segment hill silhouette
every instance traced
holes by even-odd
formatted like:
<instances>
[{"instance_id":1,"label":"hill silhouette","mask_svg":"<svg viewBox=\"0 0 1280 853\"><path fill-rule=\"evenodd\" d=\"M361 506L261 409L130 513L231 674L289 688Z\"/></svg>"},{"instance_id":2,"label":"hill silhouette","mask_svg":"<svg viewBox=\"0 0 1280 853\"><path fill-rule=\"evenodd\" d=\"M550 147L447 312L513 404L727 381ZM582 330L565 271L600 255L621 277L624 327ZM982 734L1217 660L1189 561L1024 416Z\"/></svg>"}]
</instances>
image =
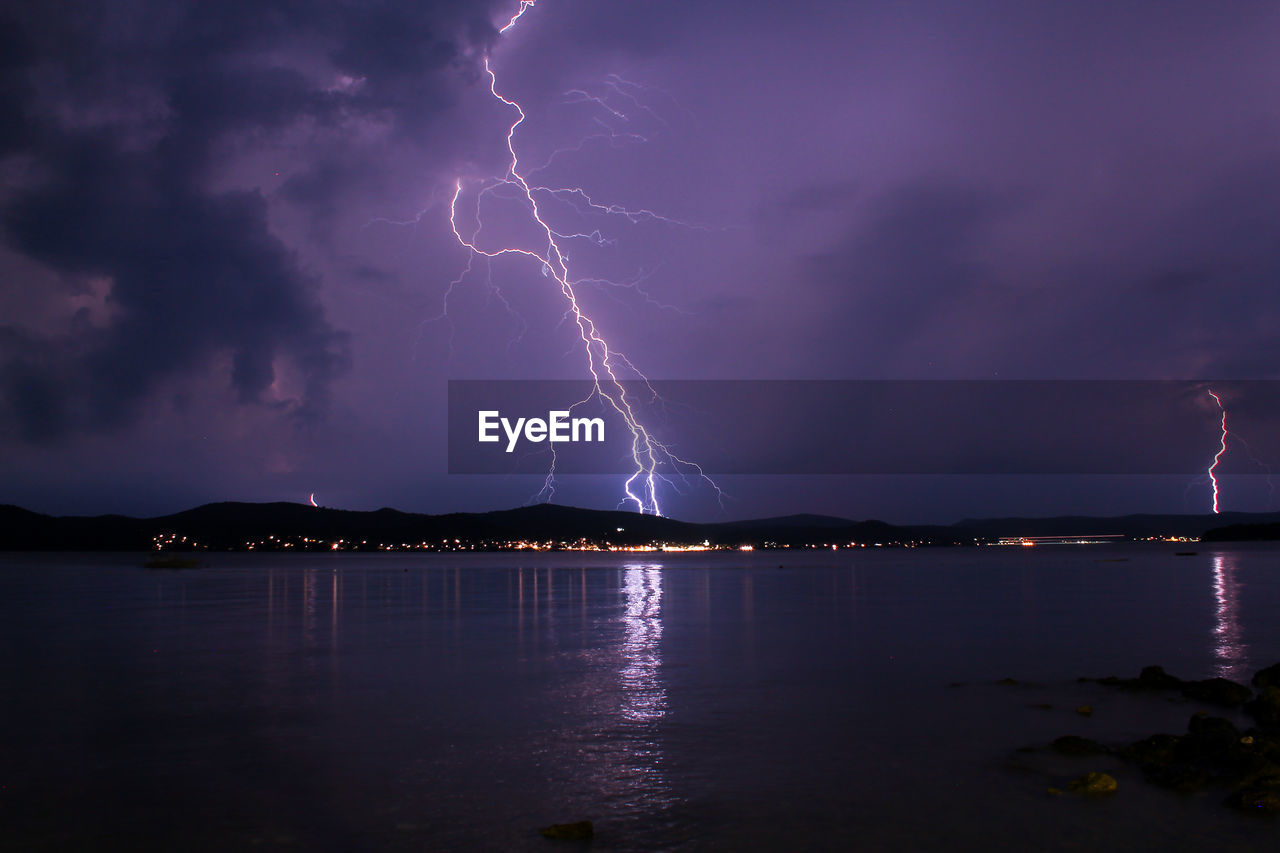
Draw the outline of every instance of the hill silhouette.
<instances>
[{"instance_id":1,"label":"hill silhouette","mask_svg":"<svg viewBox=\"0 0 1280 853\"><path fill-rule=\"evenodd\" d=\"M1003 537L1096 535L1205 537L1210 540L1280 538L1280 513L1201 515L1068 516L1049 518L967 519L950 526L900 526L877 521L804 514L726 522L694 523L624 511L605 511L546 504L479 513L419 514L384 508L373 511L340 510L287 502L267 503L222 502L150 519L116 515L55 517L8 505L0 506L0 550L148 550L159 537L179 536L213 550L277 547L288 540L296 549L329 547L340 539L342 549L416 546L494 548L520 541L557 544L578 542L630 546L664 543L688 545L705 543L715 546L807 546L856 543L951 545L993 541ZM172 547L184 547L180 537Z\"/></svg>"},{"instance_id":2,"label":"hill silhouette","mask_svg":"<svg viewBox=\"0 0 1280 853\"><path fill-rule=\"evenodd\" d=\"M136 550L152 548L156 537L182 536L214 550L243 549L250 543L311 540L375 549L380 545L404 546L458 541L484 548L519 541L566 543L585 541L623 546L659 543L727 546L776 544L785 545L859 541L889 542L946 539L951 535L947 528L899 527L876 521L860 521L810 515L705 524L622 511L605 511L546 504L480 513L414 514L387 508L371 511L338 510L293 503L248 503L228 502L205 505L177 513L148 519L115 515L54 517L13 506L0 506L0 550Z\"/></svg>"}]
</instances>

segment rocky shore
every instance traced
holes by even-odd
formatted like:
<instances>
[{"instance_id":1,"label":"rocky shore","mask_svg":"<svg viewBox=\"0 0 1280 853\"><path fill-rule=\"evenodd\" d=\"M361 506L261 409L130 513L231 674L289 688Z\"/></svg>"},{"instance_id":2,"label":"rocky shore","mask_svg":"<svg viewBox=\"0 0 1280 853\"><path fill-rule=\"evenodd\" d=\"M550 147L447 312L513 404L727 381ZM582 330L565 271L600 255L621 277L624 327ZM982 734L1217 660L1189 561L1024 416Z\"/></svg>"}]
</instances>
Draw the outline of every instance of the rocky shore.
<instances>
[{"instance_id":1,"label":"rocky shore","mask_svg":"<svg viewBox=\"0 0 1280 853\"><path fill-rule=\"evenodd\" d=\"M1243 726L1225 717L1200 709L1190 716L1185 732L1178 734L1158 732L1129 743L1105 743L1074 733L1061 735L1046 746L1024 747L1021 752L1047 751L1072 757L1111 756L1137 768L1149 784L1186 794L1222 790L1225 804L1241 811L1266 815L1280 814L1280 663L1255 673L1249 686L1223 678L1184 681L1158 666L1146 666L1136 678L1103 677L1079 679L1119 690L1165 696L1176 693L1195 702L1215 706L1252 722ZM1115 777L1093 769L1068 783L1065 790L1088 796L1112 796L1121 789ZM1084 706L1076 710L1083 717L1089 717L1094 709ZM1066 793L1061 787L1048 788L1054 796Z\"/></svg>"}]
</instances>

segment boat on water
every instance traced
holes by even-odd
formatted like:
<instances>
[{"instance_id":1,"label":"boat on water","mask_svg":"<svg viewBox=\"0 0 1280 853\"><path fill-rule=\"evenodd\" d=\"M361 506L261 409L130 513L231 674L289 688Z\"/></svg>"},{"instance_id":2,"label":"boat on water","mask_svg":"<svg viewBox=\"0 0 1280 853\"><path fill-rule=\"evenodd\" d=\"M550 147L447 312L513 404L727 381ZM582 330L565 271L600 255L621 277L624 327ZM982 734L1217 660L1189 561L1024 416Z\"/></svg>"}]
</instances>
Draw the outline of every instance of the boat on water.
<instances>
[{"instance_id":1,"label":"boat on water","mask_svg":"<svg viewBox=\"0 0 1280 853\"><path fill-rule=\"evenodd\" d=\"M163 552L156 552L143 564L143 568L154 569L179 569L196 568L201 566L201 562L198 558Z\"/></svg>"}]
</instances>

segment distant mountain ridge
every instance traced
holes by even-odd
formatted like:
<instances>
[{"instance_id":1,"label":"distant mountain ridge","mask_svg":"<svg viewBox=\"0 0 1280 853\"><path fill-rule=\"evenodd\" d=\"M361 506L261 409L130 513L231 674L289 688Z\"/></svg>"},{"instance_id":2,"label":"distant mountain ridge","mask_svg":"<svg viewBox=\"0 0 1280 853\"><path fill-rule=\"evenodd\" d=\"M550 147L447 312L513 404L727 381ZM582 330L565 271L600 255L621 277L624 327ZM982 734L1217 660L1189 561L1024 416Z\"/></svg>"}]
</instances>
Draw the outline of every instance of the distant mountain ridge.
<instances>
[{"instance_id":1,"label":"distant mountain ridge","mask_svg":"<svg viewBox=\"0 0 1280 853\"><path fill-rule=\"evenodd\" d=\"M952 526L969 531L980 537L1027 536L1116 535L1138 538L1164 535L1202 537L1209 531L1229 526L1248 526L1280 523L1280 512L1262 513L1225 512L1218 514L1134 514L1110 517L1084 516L1065 516L1042 518L1013 517L986 519L964 519Z\"/></svg>"},{"instance_id":2,"label":"distant mountain ridge","mask_svg":"<svg viewBox=\"0 0 1280 853\"><path fill-rule=\"evenodd\" d=\"M488 547L519 541L607 543L620 546L660 543L740 546L901 543L962 544L1025 536L1121 535L1132 538L1155 536L1203 536L1219 527L1238 532L1238 539L1280 537L1280 513L1223 513L1219 515L1132 515L1116 517L1068 516L1049 518L967 519L952 525L893 525L880 521L805 514L727 522L697 523L624 511L594 510L547 504L486 512L426 515L385 508L372 511L339 510L286 502L260 503L227 502L208 504L170 515L142 519L118 515L54 517L10 505L0 505L0 550L148 550L159 536L178 535L215 550L244 549L249 543L315 540L344 542L344 547L400 546L458 541Z\"/></svg>"}]
</instances>

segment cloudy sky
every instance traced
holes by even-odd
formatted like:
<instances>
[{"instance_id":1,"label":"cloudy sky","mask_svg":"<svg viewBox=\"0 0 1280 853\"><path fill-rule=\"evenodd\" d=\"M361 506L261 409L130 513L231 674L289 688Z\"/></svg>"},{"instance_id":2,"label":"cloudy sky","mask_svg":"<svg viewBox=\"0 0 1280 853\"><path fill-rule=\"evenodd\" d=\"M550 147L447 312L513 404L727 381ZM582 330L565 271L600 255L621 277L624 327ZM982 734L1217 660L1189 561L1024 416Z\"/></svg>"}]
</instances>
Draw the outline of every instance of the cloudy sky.
<instances>
[{"instance_id":1,"label":"cloudy sky","mask_svg":"<svg viewBox=\"0 0 1280 853\"><path fill-rule=\"evenodd\" d=\"M54 513L162 513L217 499L318 501L326 506L441 511L505 508L529 501L541 478L447 474L448 379L582 379L587 364L554 279L528 257L474 258L451 231L450 204L459 185L458 228L486 252L513 246L546 252L509 185L481 192L508 168L505 136L515 112L490 94L486 58L502 93L527 114L513 141L532 184L580 191L544 195L543 215L562 237L581 303L610 342L648 376L663 379L1275 379L1280 342L1280 7L1254 2L1053 2L540 0L502 34L518 2L65 0L0 4L0 499ZM726 509L702 486L668 497L668 513L698 519L810 511L908 522L1011 513L1205 511L1208 492L1186 477L1039 477L728 476ZM556 500L601 508L618 504L621 476L563 477ZM1239 476L1223 499L1227 509L1275 508L1260 478ZM1214 412L1205 407L1206 461L1214 455Z\"/></svg>"}]
</instances>

